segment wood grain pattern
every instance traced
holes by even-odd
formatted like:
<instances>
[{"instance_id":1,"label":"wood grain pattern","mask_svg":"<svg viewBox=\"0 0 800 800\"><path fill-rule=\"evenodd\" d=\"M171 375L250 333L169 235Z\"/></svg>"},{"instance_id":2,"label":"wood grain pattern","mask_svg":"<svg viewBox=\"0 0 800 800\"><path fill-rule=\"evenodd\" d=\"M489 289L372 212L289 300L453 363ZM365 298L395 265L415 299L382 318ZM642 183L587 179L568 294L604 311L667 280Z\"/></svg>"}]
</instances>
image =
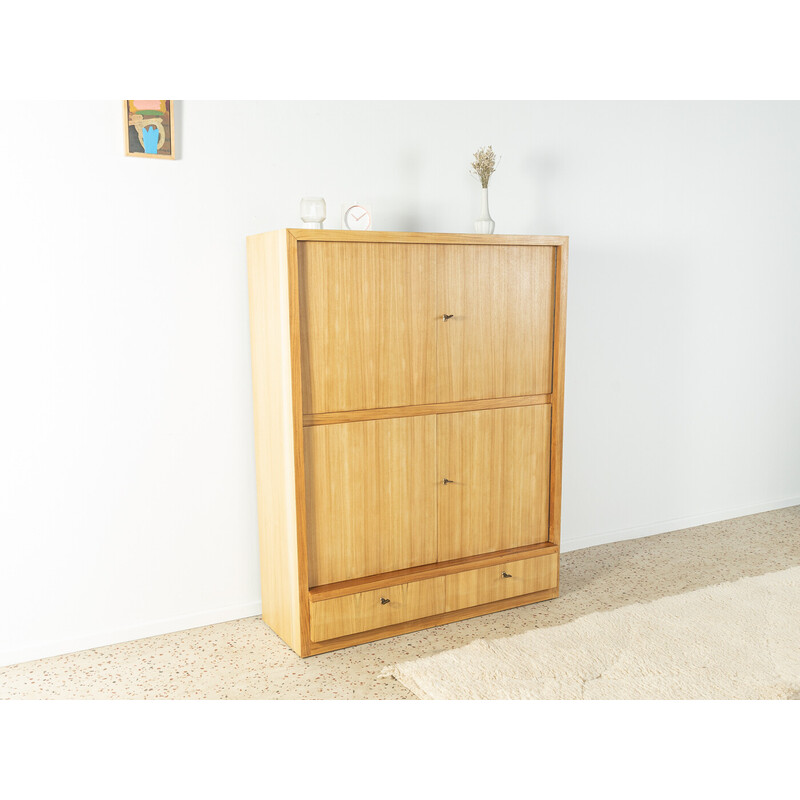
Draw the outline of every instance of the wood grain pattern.
<instances>
[{"instance_id":1,"label":"wood grain pattern","mask_svg":"<svg viewBox=\"0 0 800 800\"><path fill-rule=\"evenodd\" d=\"M302 420L305 426L331 424L378 419L448 413L497 408L544 404L551 403L551 395L533 395L518 397L498 398L444 403L426 404L375 409L367 409L319 414L305 414Z\"/></svg>"},{"instance_id":2,"label":"wood grain pattern","mask_svg":"<svg viewBox=\"0 0 800 800\"><path fill-rule=\"evenodd\" d=\"M410 405L436 402L435 282L432 276L431 249L425 245L321 242L301 244L299 251L303 363L304 411L309 414L336 411Z\"/></svg>"},{"instance_id":3,"label":"wood grain pattern","mask_svg":"<svg viewBox=\"0 0 800 800\"><path fill-rule=\"evenodd\" d=\"M558 597L558 587L539 592L510 598L479 606L475 606L419 619L413 619L406 622L336 638L323 642L313 642L309 644L308 655L315 655L365 643L392 637L419 630L509 609Z\"/></svg>"},{"instance_id":4,"label":"wood grain pattern","mask_svg":"<svg viewBox=\"0 0 800 800\"><path fill-rule=\"evenodd\" d=\"M556 250L556 288L555 301L552 410L552 424L550 462L551 477L550 486L550 504L549 541L558 545L560 541L561 515L564 394L566 341L566 318L568 243L566 242Z\"/></svg>"},{"instance_id":5,"label":"wood grain pattern","mask_svg":"<svg viewBox=\"0 0 800 800\"><path fill-rule=\"evenodd\" d=\"M508 562L481 569L466 570L446 576L446 612L554 588L557 584L558 572L558 554L552 554L533 558Z\"/></svg>"},{"instance_id":6,"label":"wood grain pattern","mask_svg":"<svg viewBox=\"0 0 800 800\"><path fill-rule=\"evenodd\" d=\"M437 416L437 453L440 478L452 481L446 485L439 484L438 522L439 560L443 561L543 542L548 539L550 431L550 405L531 406L441 415Z\"/></svg>"},{"instance_id":7,"label":"wood grain pattern","mask_svg":"<svg viewBox=\"0 0 800 800\"><path fill-rule=\"evenodd\" d=\"M438 402L544 394L550 393L552 384L554 248L525 246L479 247L463 245L436 246L437 303L441 314L453 314L452 318L438 323Z\"/></svg>"},{"instance_id":8,"label":"wood grain pattern","mask_svg":"<svg viewBox=\"0 0 800 800\"><path fill-rule=\"evenodd\" d=\"M497 565L512 561L558 553L558 547L547 542L450 561L439 562L401 570L315 587L308 592L312 602L374 589L451 574L465 570Z\"/></svg>"},{"instance_id":9,"label":"wood grain pattern","mask_svg":"<svg viewBox=\"0 0 800 800\"><path fill-rule=\"evenodd\" d=\"M291 410L294 462L295 489L296 547L298 562L298 584L297 589L300 605L300 655L307 656L310 637L310 601L307 590L309 584L308 569L306 518L306 498L304 431L302 419L303 409L300 298L298 254L295 240L287 233L285 237L286 251L286 273L289 302L289 340L291 387Z\"/></svg>"},{"instance_id":10,"label":"wood grain pattern","mask_svg":"<svg viewBox=\"0 0 800 800\"><path fill-rule=\"evenodd\" d=\"M291 353L289 341L289 291L285 232L248 237L247 244L255 437L256 472L263 620L298 653L302 650L300 587L308 586L301 580L297 544L297 530Z\"/></svg>"},{"instance_id":11,"label":"wood grain pattern","mask_svg":"<svg viewBox=\"0 0 800 800\"><path fill-rule=\"evenodd\" d=\"M293 228L286 231L299 242L309 241L322 242L408 243L435 244L449 244L492 247L499 245L534 246L545 246L549 247L565 245L569 237L554 235L495 235L440 233L393 231L358 231L299 229Z\"/></svg>"},{"instance_id":12,"label":"wood grain pattern","mask_svg":"<svg viewBox=\"0 0 800 800\"><path fill-rule=\"evenodd\" d=\"M312 604L311 611L311 640L317 642L443 613L445 609L445 578L440 578L399 585L322 601Z\"/></svg>"},{"instance_id":13,"label":"wood grain pattern","mask_svg":"<svg viewBox=\"0 0 800 800\"><path fill-rule=\"evenodd\" d=\"M306 428L306 486L309 581L314 586L395 570L436 561L436 419L433 415Z\"/></svg>"}]
</instances>

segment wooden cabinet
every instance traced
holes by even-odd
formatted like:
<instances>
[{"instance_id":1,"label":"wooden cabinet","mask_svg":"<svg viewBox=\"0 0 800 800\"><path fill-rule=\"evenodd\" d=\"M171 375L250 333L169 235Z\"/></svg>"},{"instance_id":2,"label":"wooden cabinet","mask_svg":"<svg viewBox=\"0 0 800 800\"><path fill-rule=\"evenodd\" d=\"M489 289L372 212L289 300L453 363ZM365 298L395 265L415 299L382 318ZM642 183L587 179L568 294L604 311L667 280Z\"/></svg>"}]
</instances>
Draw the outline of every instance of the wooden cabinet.
<instances>
[{"instance_id":1,"label":"wooden cabinet","mask_svg":"<svg viewBox=\"0 0 800 800\"><path fill-rule=\"evenodd\" d=\"M290 229L247 237L257 480L264 619L301 657L557 596L560 508L567 238L294 230Z\"/></svg>"}]
</instances>

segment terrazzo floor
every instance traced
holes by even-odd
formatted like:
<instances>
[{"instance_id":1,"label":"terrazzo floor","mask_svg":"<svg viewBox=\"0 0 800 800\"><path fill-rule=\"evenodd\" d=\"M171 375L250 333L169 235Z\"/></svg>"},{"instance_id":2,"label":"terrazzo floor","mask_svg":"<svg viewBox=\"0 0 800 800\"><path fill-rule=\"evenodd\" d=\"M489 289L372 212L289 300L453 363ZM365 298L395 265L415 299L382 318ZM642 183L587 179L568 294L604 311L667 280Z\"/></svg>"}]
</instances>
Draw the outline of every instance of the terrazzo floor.
<instances>
[{"instance_id":1,"label":"terrazzo floor","mask_svg":"<svg viewBox=\"0 0 800 800\"><path fill-rule=\"evenodd\" d=\"M644 538L593 547L563 554L561 565L561 596L553 600L300 660L257 616L0 668L0 699L416 699L395 679L379 677L384 666L464 645L476 639L505 637L535 628L562 624L589 613L656 599L748 576L755 576L800 565L800 506L788 508Z\"/></svg>"}]
</instances>

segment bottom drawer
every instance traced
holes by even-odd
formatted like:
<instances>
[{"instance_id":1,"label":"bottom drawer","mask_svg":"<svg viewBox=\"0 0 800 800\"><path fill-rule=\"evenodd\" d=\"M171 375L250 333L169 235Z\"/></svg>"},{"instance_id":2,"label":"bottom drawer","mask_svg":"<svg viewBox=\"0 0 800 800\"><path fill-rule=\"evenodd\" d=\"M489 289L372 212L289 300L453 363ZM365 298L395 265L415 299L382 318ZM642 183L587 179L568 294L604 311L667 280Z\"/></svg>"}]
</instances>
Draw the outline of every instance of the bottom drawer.
<instances>
[{"instance_id":1,"label":"bottom drawer","mask_svg":"<svg viewBox=\"0 0 800 800\"><path fill-rule=\"evenodd\" d=\"M495 566L461 572L446 576L446 610L451 611L553 588L557 586L558 572L558 553L509 562Z\"/></svg>"},{"instance_id":2,"label":"bottom drawer","mask_svg":"<svg viewBox=\"0 0 800 800\"><path fill-rule=\"evenodd\" d=\"M445 609L445 577L439 577L319 601L311 603L311 640L317 642L443 613Z\"/></svg>"}]
</instances>

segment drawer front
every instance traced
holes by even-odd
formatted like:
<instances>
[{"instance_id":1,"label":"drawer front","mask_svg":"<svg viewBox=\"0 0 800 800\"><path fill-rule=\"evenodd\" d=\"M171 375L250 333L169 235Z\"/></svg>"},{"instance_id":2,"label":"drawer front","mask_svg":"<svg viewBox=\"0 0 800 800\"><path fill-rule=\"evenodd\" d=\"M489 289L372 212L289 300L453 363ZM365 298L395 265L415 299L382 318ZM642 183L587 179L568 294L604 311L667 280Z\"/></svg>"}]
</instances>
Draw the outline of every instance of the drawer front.
<instances>
[{"instance_id":1,"label":"drawer front","mask_svg":"<svg viewBox=\"0 0 800 800\"><path fill-rule=\"evenodd\" d=\"M433 578L311 603L311 640L317 642L443 613L445 609L445 577Z\"/></svg>"},{"instance_id":2,"label":"drawer front","mask_svg":"<svg viewBox=\"0 0 800 800\"><path fill-rule=\"evenodd\" d=\"M558 554L554 553L550 555L509 562L491 567L467 571L446 576L446 610L451 611L492 602L556 587L558 578Z\"/></svg>"}]
</instances>

